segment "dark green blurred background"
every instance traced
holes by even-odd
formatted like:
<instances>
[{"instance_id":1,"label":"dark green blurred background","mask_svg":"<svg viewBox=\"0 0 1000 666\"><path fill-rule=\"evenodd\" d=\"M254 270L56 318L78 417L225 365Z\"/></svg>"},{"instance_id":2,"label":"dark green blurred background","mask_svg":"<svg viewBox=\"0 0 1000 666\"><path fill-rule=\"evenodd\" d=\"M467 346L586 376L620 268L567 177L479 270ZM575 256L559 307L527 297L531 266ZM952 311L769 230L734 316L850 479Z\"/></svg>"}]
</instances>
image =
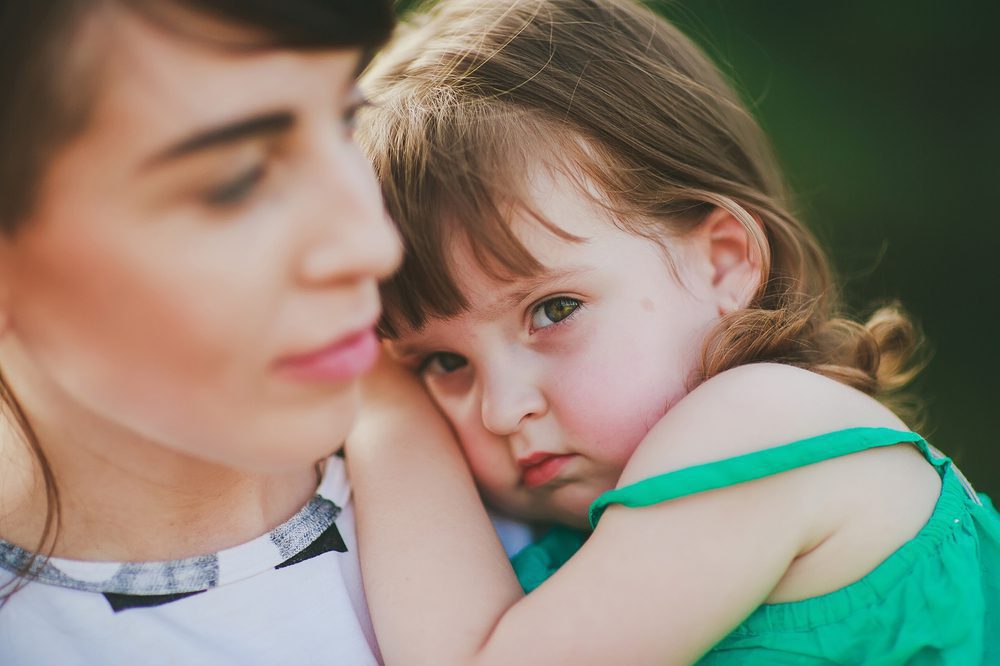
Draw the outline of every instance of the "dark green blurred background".
<instances>
[{"instance_id":1,"label":"dark green blurred background","mask_svg":"<svg viewBox=\"0 0 1000 666\"><path fill-rule=\"evenodd\" d=\"M848 303L859 313L895 297L919 320L932 346L934 357L915 389L928 405L926 436L952 456L977 488L1000 499L1000 445L993 439L991 413L1000 407L1000 368L994 343L1000 267L997 194L1000 190L1000 56L996 35L1000 20L1000 3L966 0L945 3L926 0L853 0L841 2L758 0L687 0L652 3L704 47L736 84L770 136L795 194L799 210L829 249L844 282Z\"/></svg>"}]
</instances>

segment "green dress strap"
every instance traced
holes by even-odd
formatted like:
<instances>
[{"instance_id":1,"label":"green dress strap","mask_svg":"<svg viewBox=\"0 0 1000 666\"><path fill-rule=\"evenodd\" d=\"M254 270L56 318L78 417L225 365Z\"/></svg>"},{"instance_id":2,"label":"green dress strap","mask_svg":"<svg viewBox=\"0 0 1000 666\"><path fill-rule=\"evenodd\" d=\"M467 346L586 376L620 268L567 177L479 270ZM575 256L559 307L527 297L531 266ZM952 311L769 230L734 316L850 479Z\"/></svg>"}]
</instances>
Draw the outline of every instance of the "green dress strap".
<instances>
[{"instance_id":1,"label":"green dress strap","mask_svg":"<svg viewBox=\"0 0 1000 666\"><path fill-rule=\"evenodd\" d=\"M858 427L831 432L779 446L661 474L603 493L590 505L589 516L591 526L595 528L604 511L610 504L619 504L630 507L641 507L762 478L834 458L874 448L904 443L916 444L928 461L940 468L951 461L934 450L917 433L886 428Z\"/></svg>"}]
</instances>

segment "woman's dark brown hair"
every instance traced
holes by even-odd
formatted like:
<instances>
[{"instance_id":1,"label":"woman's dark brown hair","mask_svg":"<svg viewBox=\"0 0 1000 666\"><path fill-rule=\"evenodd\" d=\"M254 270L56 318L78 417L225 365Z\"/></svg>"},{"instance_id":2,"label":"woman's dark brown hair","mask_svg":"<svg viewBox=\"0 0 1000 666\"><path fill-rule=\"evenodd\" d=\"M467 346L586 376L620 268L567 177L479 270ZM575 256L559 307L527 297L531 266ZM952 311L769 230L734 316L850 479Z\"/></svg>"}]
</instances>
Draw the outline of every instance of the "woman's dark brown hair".
<instances>
[{"instance_id":1,"label":"woman's dark brown hair","mask_svg":"<svg viewBox=\"0 0 1000 666\"><path fill-rule=\"evenodd\" d=\"M0 233L13 237L29 218L48 164L61 147L87 127L89 113L101 75L98 59L86 51L95 46L80 36L107 12L130 12L210 48L271 49L315 49L360 48L370 55L389 37L395 21L391 0L4 0L0 7L0 177ZM10 584L0 588L0 604L39 566L53 546L59 523L59 500L56 480L38 439L0 369L0 406L9 425L17 431L33 454L46 490L47 512L43 530L33 557ZM238 29L249 37L236 43L191 29L190 16L202 17Z\"/></svg>"}]
</instances>

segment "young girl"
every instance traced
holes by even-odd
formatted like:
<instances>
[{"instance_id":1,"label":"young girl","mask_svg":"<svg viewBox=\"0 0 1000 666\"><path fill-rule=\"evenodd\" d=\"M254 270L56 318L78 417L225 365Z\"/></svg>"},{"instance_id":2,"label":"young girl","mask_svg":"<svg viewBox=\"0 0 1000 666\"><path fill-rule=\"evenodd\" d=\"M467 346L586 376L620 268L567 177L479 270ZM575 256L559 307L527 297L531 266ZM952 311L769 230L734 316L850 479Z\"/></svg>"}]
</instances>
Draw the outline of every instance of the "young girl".
<instances>
[{"instance_id":1,"label":"young girl","mask_svg":"<svg viewBox=\"0 0 1000 666\"><path fill-rule=\"evenodd\" d=\"M361 130L408 251L403 270L386 288L384 329L394 354L417 375L455 433L479 490L488 502L522 519L595 529L575 555L572 541L550 538L521 558L524 587L541 586L525 597L493 536L462 460L422 395L390 366L378 380L371 407L347 445L359 509L362 564L377 634L388 663L476 664L817 663L998 663L1000 519L986 499L974 493L955 468L886 406L912 374L916 337L904 314L884 308L863 326L840 318L823 253L790 211L758 128L713 67L675 28L628 0L446 0L377 62L369 82L376 104Z\"/></svg>"},{"instance_id":2,"label":"young girl","mask_svg":"<svg viewBox=\"0 0 1000 666\"><path fill-rule=\"evenodd\" d=\"M164 0L132 1L11 0L4 3L0 32L0 145L0 389L4 402L0 450L0 664L371 664L378 661L359 582L349 488L337 450L355 416L359 377L377 358L378 280L394 270L401 254L368 163L351 139L352 117L360 102L354 79L366 56L389 34L394 18L388 2Z\"/></svg>"}]
</instances>

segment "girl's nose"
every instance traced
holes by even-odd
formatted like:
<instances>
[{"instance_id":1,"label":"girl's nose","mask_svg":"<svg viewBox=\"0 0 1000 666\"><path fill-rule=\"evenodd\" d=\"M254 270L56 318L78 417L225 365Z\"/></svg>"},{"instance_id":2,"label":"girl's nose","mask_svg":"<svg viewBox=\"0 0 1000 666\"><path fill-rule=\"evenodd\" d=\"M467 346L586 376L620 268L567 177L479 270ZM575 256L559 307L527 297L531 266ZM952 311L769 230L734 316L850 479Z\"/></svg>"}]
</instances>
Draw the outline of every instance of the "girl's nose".
<instances>
[{"instance_id":1,"label":"girl's nose","mask_svg":"<svg viewBox=\"0 0 1000 666\"><path fill-rule=\"evenodd\" d=\"M534 379L529 367L518 367L513 363L513 359L508 359L505 367L494 369L485 377L481 402L482 421L485 428L497 436L506 436L517 432L527 420L543 416L547 411L547 402L542 389Z\"/></svg>"}]
</instances>

